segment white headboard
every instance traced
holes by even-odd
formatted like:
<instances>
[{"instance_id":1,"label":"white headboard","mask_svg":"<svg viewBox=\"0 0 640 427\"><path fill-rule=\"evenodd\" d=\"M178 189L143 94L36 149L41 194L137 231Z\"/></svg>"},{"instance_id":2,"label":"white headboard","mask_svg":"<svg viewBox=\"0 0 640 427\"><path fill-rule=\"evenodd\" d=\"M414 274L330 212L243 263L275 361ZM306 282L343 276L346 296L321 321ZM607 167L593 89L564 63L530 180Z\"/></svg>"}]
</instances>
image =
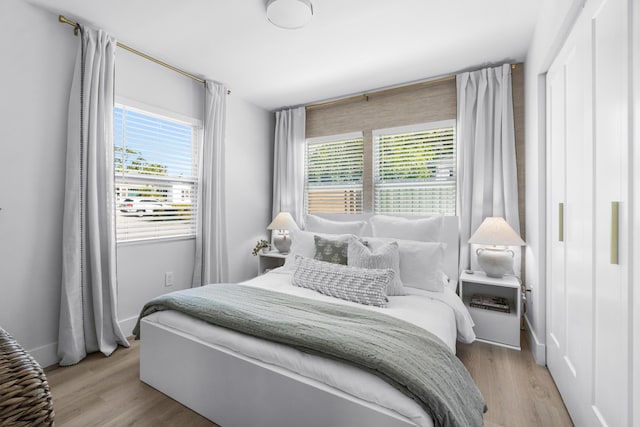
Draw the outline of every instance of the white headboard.
<instances>
[{"instance_id":1,"label":"white headboard","mask_svg":"<svg viewBox=\"0 0 640 427\"><path fill-rule=\"evenodd\" d=\"M459 258L459 222L457 216L444 216L443 242L447 244L445 253L445 264L444 268L447 275L452 281L457 281L459 272L458 268ZM333 220L352 221L367 221L367 225L362 233L363 237L372 237L371 227L368 219L374 214L321 214L317 216ZM425 216L409 216L397 215L405 218L416 219L425 218Z\"/></svg>"}]
</instances>

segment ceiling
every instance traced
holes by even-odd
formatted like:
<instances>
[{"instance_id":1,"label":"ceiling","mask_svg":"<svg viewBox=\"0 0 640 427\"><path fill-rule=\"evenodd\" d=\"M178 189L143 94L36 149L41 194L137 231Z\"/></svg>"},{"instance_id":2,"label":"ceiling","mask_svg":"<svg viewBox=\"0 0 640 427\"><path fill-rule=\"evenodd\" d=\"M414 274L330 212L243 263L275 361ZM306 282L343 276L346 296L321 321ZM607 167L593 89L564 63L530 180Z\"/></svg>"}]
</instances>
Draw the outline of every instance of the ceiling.
<instances>
[{"instance_id":1,"label":"ceiling","mask_svg":"<svg viewBox=\"0 0 640 427\"><path fill-rule=\"evenodd\" d=\"M27 0L31 3L74 20L103 28L122 42L192 73L226 84L235 94L269 110L315 102L436 77L492 64L522 61L531 40L540 2L536 0L312 0L315 13L310 24L299 30L286 30L275 27L266 19L265 0Z\"/></svg>"}]
</instances>

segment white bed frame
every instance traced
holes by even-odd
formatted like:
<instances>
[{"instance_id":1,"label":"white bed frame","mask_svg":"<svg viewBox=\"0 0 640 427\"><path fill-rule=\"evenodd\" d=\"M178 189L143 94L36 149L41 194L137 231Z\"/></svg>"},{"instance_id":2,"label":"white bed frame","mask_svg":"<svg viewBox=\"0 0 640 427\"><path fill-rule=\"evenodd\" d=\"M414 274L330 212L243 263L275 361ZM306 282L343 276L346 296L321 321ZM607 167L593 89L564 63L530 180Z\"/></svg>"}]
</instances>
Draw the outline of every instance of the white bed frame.
<instances>
[{"instance_id":1,"label":"white bed frame","mask_svg":"<svg viewBox=\"0 0 640 427\"><path fill-rule=\"evenodd\" d=\"M389 410L354 397L334 388L284 369L239 355L222 347L207 343L193 336L163 325L142 319L141 324L140 367L140 379L146 383L223 427L284 427L288 426L323 427L342 426L403 427L416 426L412 421ZM444 241L448 244L445 271L454 281L458 276L458 217L445 217Z\"/></svg>"}]
</instances>

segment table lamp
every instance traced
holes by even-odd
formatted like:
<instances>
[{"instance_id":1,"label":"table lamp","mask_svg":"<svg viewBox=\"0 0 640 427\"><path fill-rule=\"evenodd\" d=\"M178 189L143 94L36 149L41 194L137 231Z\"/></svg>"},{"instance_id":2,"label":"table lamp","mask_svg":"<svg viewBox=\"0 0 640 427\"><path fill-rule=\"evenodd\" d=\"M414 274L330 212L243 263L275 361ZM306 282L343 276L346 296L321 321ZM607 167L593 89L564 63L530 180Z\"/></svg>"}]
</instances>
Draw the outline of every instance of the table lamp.
<instances>
[{"instance_id":1,"label":"table lamp","mask_svg":"<svg viewBox=\"0 0 640 427\"><path fill-rule=\"evenodd\" d=\"M501 217L487 217L467 242L471 244L492 245L494 247L484 247L476 250L478 263L488 277L500 278L506 273L513 271L513 264L514 252L505 246L524 246L525 242L521 238L505 220Z\"/></svg>"},{"instance_id":2,"label":"table lamp","mask_svg":"<svg viewBox=\"0 0 640 427\"><path fill-rule=\"evenodd\" d=\"M276 234L273 237L273 244L280 253L286 254L289 252L291 245L291 240L288 236L287 231L292 230L297 228L297 225L291 215L287 212L280 212L269 225L266 229L273 230L277 230Z\"/></svg>"}]
</instances>

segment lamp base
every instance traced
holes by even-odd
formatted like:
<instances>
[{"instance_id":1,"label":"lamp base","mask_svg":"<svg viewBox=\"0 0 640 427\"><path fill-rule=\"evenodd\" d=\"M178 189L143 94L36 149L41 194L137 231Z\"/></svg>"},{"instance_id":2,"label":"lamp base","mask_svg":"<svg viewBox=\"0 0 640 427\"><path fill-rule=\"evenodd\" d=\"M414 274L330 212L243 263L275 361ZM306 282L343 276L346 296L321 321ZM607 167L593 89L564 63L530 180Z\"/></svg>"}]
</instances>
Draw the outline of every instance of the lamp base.
<instances>
[{"instance_id":1,"label":"lamp base","mask_svg":"<svg viewBox=\"0 0 640 427\"><path fill-rule=\"evenodd\" d=\"M291 239L285 234L276 234L273 238L273 244L278 251L283 254L285 254L289 253L291 246Z\"/></svg>"},{"instance_id":2,"label":"lamp base","mask_svg":"<svg viewBox=\"0 0 640 427\"><path fill-rule=\"evenodd\" d=\"M488 277L501 278L507 273L511 273L513 270L513 266L514 252L509 249L487 248L480 248L476 250L478 263Z\"/></svg>"}]
</instances>

